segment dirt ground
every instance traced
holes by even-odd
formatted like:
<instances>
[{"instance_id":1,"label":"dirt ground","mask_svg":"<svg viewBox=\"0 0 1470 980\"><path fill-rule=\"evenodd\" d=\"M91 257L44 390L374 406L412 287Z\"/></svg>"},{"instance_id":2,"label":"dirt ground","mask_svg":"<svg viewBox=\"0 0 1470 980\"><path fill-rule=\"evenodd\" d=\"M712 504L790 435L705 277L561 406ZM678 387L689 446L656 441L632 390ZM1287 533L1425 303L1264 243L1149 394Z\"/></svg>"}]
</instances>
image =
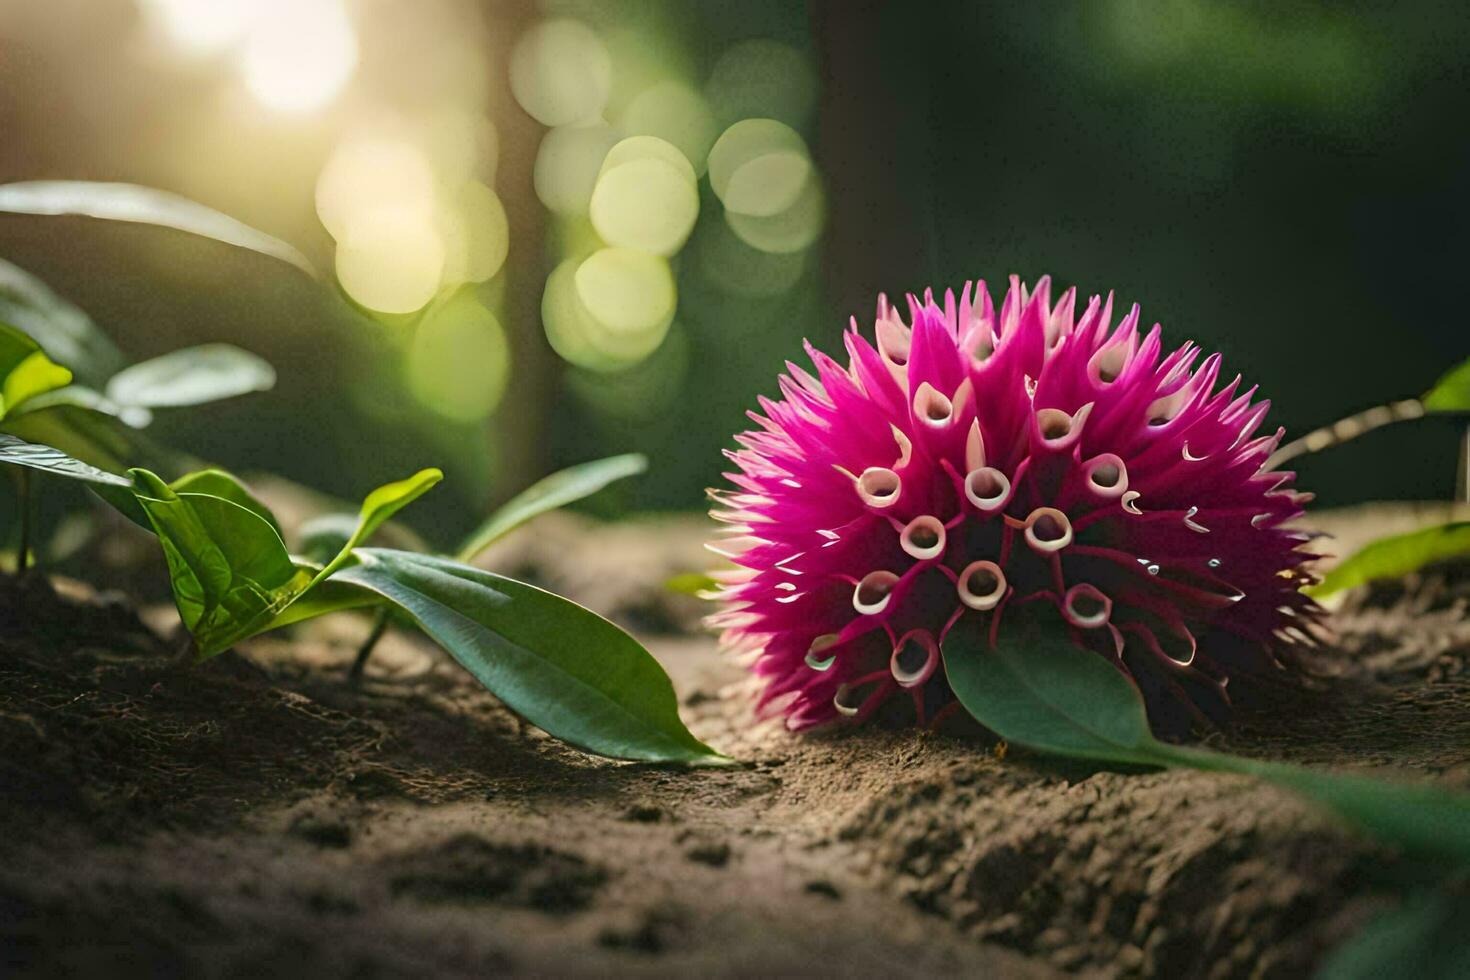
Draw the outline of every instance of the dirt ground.
<instances>
[{"instance_id":1,"label":"dirt ground","mask_svg":"<svg viewBox=\"0 0 1470 980\"><path fill-rule=\"evenodd\" d=\"M742 762L737 768L693 770L603 762L564 747L518 721L426 640L390 634L359 691L344 674L366 622L348 615L250 644L199 669L179 670L163 637L170 615L72 584L0 583L0 971L9 976L149 973L155 976L592 974L1116 976L1299 977L1377 912L1393 907L1419 869L1344 830L1294 798L1240 778L1184 772L1120 773L998 750L991 739L873 728L800 736L750 722L745 680L698 629L699 602L661 589L669 574L703 566L700 521L604 526L556 514L501 546L491 562L589 604L635 630L671 672L693 731ZM1263 694L1234 730L1208 739L1239 753L1430 778L1470 790L1470 571L1447 568L1350 596L1330 621L1338 639L1311 659L1306 679ZM1346 540L1389 519L1350 513L1326 518Z\"/></svg>"}]
</instances>

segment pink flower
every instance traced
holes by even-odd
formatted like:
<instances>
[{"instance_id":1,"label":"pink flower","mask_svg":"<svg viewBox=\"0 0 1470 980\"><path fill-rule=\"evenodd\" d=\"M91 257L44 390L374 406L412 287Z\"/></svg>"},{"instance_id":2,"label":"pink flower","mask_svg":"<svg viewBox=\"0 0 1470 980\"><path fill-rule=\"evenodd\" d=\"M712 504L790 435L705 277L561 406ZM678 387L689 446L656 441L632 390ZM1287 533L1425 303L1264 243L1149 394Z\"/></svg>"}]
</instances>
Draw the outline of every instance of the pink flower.
<instances>
[{"instance_id":1,"label":"pink flower","mask_svg":"<svg viewBox=\"0 0 1470 980\"><path fill-rule=\"evenodd\" d=\"M1263 470L1283 432L1255 435L1270 407L1237 379L1217 388L1221 359L1189 343L1165 355L1158 325L1140 337L1138 305L1113 326L1113 298L1092 297L1079 316L1071 288L1053 306L1046 276L1030 291L1015 276L998 314L983 282L942 299L909 297L909 325L880 297L874 346L851 324L846 366L806 344L816 375L788 361L779 400L759 398L758 429L735 436L733 490L712 491L715 519L730 525L713 548L737 565L719 576L721 611L711 618L729 647L746 652L764 687L759 707L797 730L845 716L860 721L893 695L902 695L921 725L956 705L940 663L940 643L962 617L972 617L996 637L1004 634L1007 612L1020 603L1050 603L1074 642L1117 665L1139 683L1156 727L1178 727L1227 710L1226 681L1281 666L1272 646L1309 639L1304 629L1319 611L1303 593L1306 534L1283 527L1310 497L1291 489L1292 474Z\"/></svg>"}]
</instances>

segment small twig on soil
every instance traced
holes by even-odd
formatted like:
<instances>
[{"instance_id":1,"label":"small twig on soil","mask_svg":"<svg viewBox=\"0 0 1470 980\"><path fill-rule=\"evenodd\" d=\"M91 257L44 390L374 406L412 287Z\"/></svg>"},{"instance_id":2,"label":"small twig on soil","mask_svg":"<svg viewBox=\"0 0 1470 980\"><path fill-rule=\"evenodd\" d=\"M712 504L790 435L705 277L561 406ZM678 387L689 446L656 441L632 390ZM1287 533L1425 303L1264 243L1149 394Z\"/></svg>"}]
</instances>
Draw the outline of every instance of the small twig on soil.
<instances>
[{"instance_id":1,"label":"small twig on soil","mask_svg":"<svg viewBox=\"0 0 1470 980\"><path fill-rule=\"evenodd\" d=\"M380 607L375 615L372 629L359 650L349 672L349 682L355 686L359 684L363 675L366 664L373 650L385 632L389 621L389 614L386 607Z\"/></svg>"}]
</instances>

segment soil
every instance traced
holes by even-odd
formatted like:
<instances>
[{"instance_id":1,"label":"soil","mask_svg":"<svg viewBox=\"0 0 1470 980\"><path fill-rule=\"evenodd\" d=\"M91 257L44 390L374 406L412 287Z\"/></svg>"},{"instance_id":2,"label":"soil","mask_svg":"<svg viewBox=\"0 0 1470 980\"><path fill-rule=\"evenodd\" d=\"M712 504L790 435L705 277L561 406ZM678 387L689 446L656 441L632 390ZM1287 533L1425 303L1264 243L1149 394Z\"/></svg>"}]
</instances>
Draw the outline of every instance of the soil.
<instances>
[{"instance_id":1,"label":"soil","mask_svg":"<svg viewBox=\"0 0 1470 980\"><path fill-rule=\"evenodd\" d=\"M176 665L166 609L137 612L124 600L64 581L0 581L0 968L6 975L149 974L157 976L590 974L1115 976L1300 977L1377 913L1394 906L1423 871L1282 793L1242 778L1187 772L1115 772L1008 751L981 733L950 735L875 727L801 736L751 722L746 680L699 629L700 603L661 588L668 575L703 565L699 520L602 526L555 514L499 547L491 563L585 602L634 629L670 671L694 733L742 761L737 768L692 770L605 762L572 750L520 722L427 641L391 632L355 689L345 671L368 624L350 614L256 641L196 669ZM1350 596L1329 620L1336 637L1308 658L1303 677L1260 695L1234 728L1207 741L1243 754L1429 778L1470 790L1470 570L1447 567ZM1382 525L1381 514L1337 516L1343 536Z\"/></svg>"}]
</instances>

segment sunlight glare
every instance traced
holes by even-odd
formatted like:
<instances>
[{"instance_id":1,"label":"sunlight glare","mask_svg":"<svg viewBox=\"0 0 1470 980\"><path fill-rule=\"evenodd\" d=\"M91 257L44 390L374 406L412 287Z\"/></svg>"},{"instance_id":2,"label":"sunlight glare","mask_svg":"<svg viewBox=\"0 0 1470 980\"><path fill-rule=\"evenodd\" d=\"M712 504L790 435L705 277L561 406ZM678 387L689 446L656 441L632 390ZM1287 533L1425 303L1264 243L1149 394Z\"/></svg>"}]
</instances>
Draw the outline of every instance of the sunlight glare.
<instances>
[{"instance_id":1,"label":"sunlight glare","mask_svg":"<svg viewBox=\"0 0 1470 980\"><path fill-rule=\"evenodd\" d=\"M341 92L356 70L359 52L356 33L342 0L275 0L257 11L240 53L240 64L248 91L266 107L288 113L305 113L325 107Z\"/></svg>"},{"instance_id":2,"label":"sunlight glare","mask_svg":"<svg viewBox=\"0 0 1470 980\"><path fill-rule=\"evenodd\" d=\"M255 4L250 0L141 0L144 14L176 48L186 55L204 57L222 52L243 38L256 18Z\"/></svg>"},{"instance_id":3,"label":"sunlight glare","mask_svg":"<svg viewBox=\"0 0 1470 980\"><path fill-rule=\"evenodd\" d=\"M365 211L353 217L338 244L335 264L339 282L350 297L363 306L382 313L401 314L414 312L428 303L438 290L445 264L444 247L433 221L433 215L414 208L381 207Z\"/></svg>"}]
</instances>

